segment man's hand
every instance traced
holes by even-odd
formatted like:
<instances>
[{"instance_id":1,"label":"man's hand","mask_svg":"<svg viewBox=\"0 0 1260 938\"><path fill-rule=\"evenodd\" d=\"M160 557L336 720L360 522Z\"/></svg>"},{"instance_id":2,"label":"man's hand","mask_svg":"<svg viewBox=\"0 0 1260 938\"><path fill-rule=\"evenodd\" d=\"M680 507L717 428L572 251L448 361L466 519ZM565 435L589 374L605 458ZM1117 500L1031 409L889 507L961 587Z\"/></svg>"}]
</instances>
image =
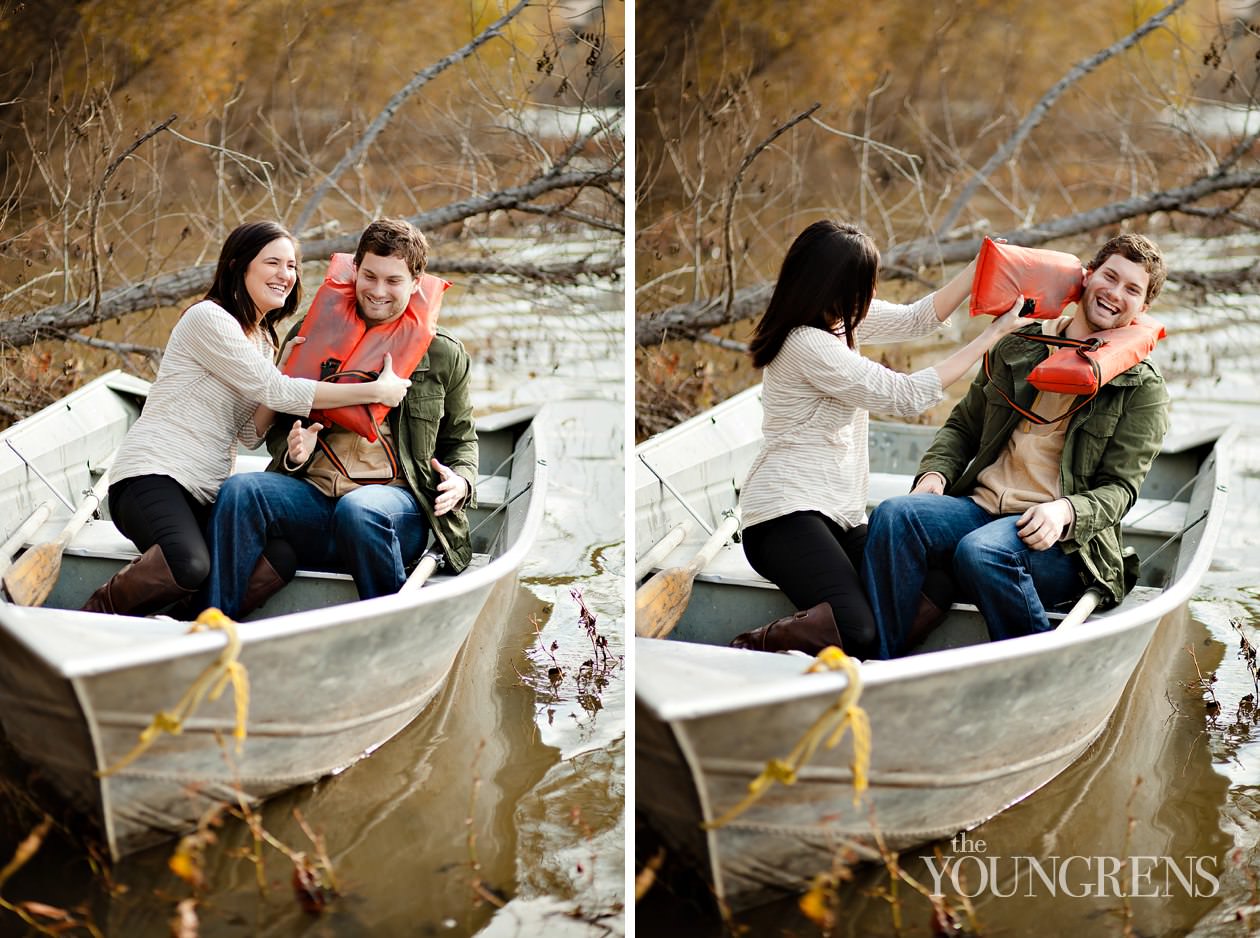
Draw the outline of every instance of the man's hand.
<instances>
[{"instance_id":1,"label":"man's hand","mask_svg":"<svg viewBox=\"0 0 1260 938\"><path fill-rule=\"evenodd\" d=\"M1074 510L1070 502L1064 497L1053 501L1036 505L1026 510L1017 522L1017 531L1022 541L1033 550L1046 550L1062 539L1064 532L1074 519Z\"/></svg>"},{"instance_id":2,"label":"man's hand","mask_svg":"<svg viewBox=\"0 0 1260 938\"><path fill-rule=\"evenodd\" d=\"M912 490L911 494L926 494L943 495L945 490L945 479L940 473L933 471L928 471L922 476Z\"/></svg>"},{"instance_id":3,"label":"man's hand","mask_svg":"<svg viewBox=\"0 0 1260 938\"><path fill-rule=\"evenodd\" d=\"M434 503L434 515L442 516L459 506L469 493L468 481L433 457L431 465L438 475L440 480L437 487L438 495Z\"/></svg>"},{"instance_id":4,"label":"man's hand","mask_svg":"<svg viewBox=\"0 0 1260 938\"><path fill-rule=\"evenodd\" d=\"M308 427L303 427L301 420L295 420L294 424L287 437L287 457L289 465L295 469L304 465L314 451L318 434L323 429L323 425L315 422Z\"/></svg>"}]
</instances>

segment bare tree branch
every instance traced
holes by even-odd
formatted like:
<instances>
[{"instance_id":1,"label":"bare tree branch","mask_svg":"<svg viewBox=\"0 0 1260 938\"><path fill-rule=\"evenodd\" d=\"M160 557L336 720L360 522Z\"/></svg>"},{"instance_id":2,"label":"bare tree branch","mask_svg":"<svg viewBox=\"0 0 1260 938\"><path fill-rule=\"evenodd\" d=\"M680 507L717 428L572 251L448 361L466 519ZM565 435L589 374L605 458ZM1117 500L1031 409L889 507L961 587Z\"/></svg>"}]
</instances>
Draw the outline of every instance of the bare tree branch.
<instances>
[{"instance_id":1,"label":"bare tree branch","mask_svg":"<svg viewBox=\"0 0 1260 938\"><path fill-rule=\"evenodd\" d=\"M599 259L586 258L572 262L544 265L515 262L507 259L463 260L444 261L437 259L427 267L429 272L444 274L467 274L509 277L544 284L566 284L590 277L608 277L619 276L624 267L624 257L620 254L611 257Z\"/></svg>"},{"instance_id":2,"label":"bare tree branch","mask_svg":"<svg viewBox=\"0 0 1260 938\"><path fill-rule=\"evenodd\" d=\"M395 93L357 141L350 148L316 188L301 210L293 230L302 231L309 222L316 208L346 169L362 158L405 101L433 78L452 65L468 57L482 45L500 34L504 26L514 18L528 4L529 0L520 0L515 6L464 46L416 74L405 86Z\"/></svg>"},{"instance_id":3,"label":"bare tree branch","mask_svg":"<svg viewBox=\"0 0 1260 938\"><path fill-rule=\"evenodd\" d=\"M728 191L723 224L725 260L726 297L725 306L728 311L734 300L735 288L734 251L732 241L732 218L734 203L744 173L758 155L780 136L811 115L821 107L821 102L815 102L811 107L797 115L776 129L744 156L735 174Z\"/></svg>"},{"instance_id":4,"label":"bare tree branch","mask_svg":"<svg viewBox=\"0 0 1260 938\"><path fill-rule=\"evenodd\" d=\"M1037 103L1012 134L981 168L959 195L937 228L937 236L941 237L953 227L958 217L983 183L999 166L1008 160L1036 126L1044 119L1058 99L1070 87L1104 62L1134 45L1148 34L1161 26L1168 17L1184 4L1185 0L1174 1L1127 36L1073 66Z\"/></svg>"},{"instance_id":5,"label":"bare tree branch","mask_svg":"<svg viewBox=\"0 0 1260 938\"><path fill-rule=\"evenodd\" d=\"M423 230L431 230L478 215L500 210L514 209L550 192L595 186L605 182L620 182L625 174L619 167L610 169L573 171L565 173L551 171L535 177L526 183L482 196L477 196L408 218L410 222ZM324 257L336 252L352 251L357 244L358 232L302 244L305 257Z\"/></svg>"},{"instance_id":6,"label":"bare tree branch","mask_svg":"<svg viewBox=\"0 0 1260 938\"><path fill-rule=\"evenodd\" d=\"M101 294L99 257L100 253L98 222L100 202L103 196L109 179L122 163L145 142L168 127L177 119L178 114L171 114L166 120L156 125L135 140L108 165L92 194L89 210L89 229L91 253L92 312L95 316L100 304Z\"/></svg>"},{"instance_id":7,"label":"bare tree branch","mask_svg":"<svg viewBox=\"0 0 1260 938\"><path fill-rule=\"evenodd\" d=\"M1236 290L1244 286L1260 283L1260 260L1240 268L1207 272L1190 270L1179 270L1169 271L1168 279L1183 286L1208 292L1223 292Z\"/></svg>"},{"instance_id":8,"label":"bare tree branch","mask_svg":"<svg viewBox=\"0 0 1260 938\"><path fill-rule=\"evenodd\" d=\"M1237 173L1215 173L1201 177L1187 185L1128 198L1050 221L1044 224L997 233L1011 243L1026 246L1037 246L1058 239L1094 231L1130 219L1163 211L1184 211L1201 199L1220 192L1250 190L1260 186L1260 170ZM765 307L773 290L773 283L763 283L739 290L729 309L720 299L708 299L674 306L655 314L640 317L636 323L636 346L654 345L669 339L689 338L705 330L753 316ZM980 248L983 239L977 238L945 242L929 237L893 246L883 253L882 269L886 275L896 275L928 264L959 263L970 260Z\"/></svg>"},{"instance_id":9,"label":"bare tree branch","mask_svg":"<svg viewBox=\"0 0 1260 938\"><path fill-rule=\"evenodd\" d=\"M607 230L618 235L625 235L624 225L618 224L587 214L574 211L566 207L567 203L563 205L549 206L540 206L522 205L518 206L513 210L528 214L532 214L547 217L557 217L572 220L589 227Z\"/></svg>"},{"instance_id":10,"label":"bare tree branch","mask_svg":"<svg viewBox=\"0 0 1260 938\"><path fill-rule=\"evenodd\" d=\"M132 354L139 354L145 356L156 366L160 364L164 350L158 347L124 342L116 342L87 336L73 332L61 333L59 337L82 344L115 352L121 356Z\"/></svg>"},{"instance_id":11,"label":"bare tree branch","mask_svg":"<svg viewBox=\"0 0 1260 938\"><path fill-rule=\"evenodd\" d=\"M724 349L741 353L747 353L749 350L749 344L736 340L711 334L706 332L697 336L698 340Z\"/></svg>"}]
</instances>

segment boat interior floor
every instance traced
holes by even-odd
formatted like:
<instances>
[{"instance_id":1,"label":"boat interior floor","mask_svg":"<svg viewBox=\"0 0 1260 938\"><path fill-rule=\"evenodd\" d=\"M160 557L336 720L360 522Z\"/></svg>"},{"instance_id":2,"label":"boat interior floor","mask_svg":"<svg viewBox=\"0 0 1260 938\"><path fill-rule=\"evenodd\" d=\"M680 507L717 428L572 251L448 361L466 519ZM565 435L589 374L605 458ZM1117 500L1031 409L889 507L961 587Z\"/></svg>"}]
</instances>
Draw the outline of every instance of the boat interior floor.
<instances>
[{"instance_id":1,"label":"boat interior floor","mask_svg":"<svg viewBox=\"0 0 1260 938\"><path fill-rule=\"evenodd\" d=\"M139 553L134 544L122 534L108 517L88 521L65 549L61 577L45 605L52 608L79 609L94 590ZM294 580L247 619L262 618L357 600L358 594L349 574L314 570L299 570ZM486 475L479 478L477 486L478 507L469 512L470 527L474 528L502 505L506 497L508 480L505 476ZM503 516L501 512L497 517L474 535L474 555L468 570L482 567L491 560L494 536L498 533ZM56 537L66 520L62 518L47 522L32 535L28 545L44 543ZM263 470L268 461L266 456L239 455L236 472ZM430 577L429 583L438 583L454 576L448 571L439 570Z\"/></svg>"}]
</instances>

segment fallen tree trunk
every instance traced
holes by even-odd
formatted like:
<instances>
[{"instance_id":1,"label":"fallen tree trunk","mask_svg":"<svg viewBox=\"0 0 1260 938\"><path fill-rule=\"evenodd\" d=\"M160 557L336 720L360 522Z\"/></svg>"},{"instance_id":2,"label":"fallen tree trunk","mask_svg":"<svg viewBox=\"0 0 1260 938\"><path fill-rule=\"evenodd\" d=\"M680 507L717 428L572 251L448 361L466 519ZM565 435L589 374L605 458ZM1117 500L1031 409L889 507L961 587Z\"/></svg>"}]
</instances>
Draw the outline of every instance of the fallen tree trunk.
<instances>
[{"instance_id":1,"label":"fallen tree trunk","mask_svg":"<svg viewBox=\"0 0 1260 938\"><path fill-rule=\"evenodd\" d=\"M215 263L207 263L171 272L103 292L95 305L92 296L60 304L0 322L0 346L21 347L46 338L61 338L61 333L144 310L177 305L203 293L212 281ZM422 230L430 230L478 215L515 208L553 191L576 190L618 182L624 177L620 167L605 170L548 172L521 185L468 199L407 219ZM621 258L547 265L522 264L511 258L491 259L464 262L452 260L446 268L436 257L430 266L433 272L494 274L551 283L570 282L585 276L606 275L622 266ZM361 233L357 231L348 234L304 243L301 250L306 259L321 259L337 252L353 252Z\"/></svg>"},{"instance_id":2,"label":"fallen tree trunk","mask_svg":"<svg viewBox=\"0 0 1260 938\"><path fill-rule=\"evenodd\" d=\"M1216 173L1198 178L1188 185L1136 196L1037 225L993 235L1022 246L1037 246L1059 239L1093 232L1126 220L1163 211L1172 212L1191 207L1203 198L1221 192L1250 190L1260 184L1260 171ZM701 332L760 314L768 302L774 285L769 282L739 289L728 307L720 296L683 304L637 317L635 341L638 346L656 345L671 339L690 338ZM982 237L945 242L925 238L890 247L882 256L883 276L888 279L900 279L926 265L970 262L980 248ZM1247 270L1218 275L1231 282L1247 282ZM1202 276L1187 272L1185 280L1201 286L1207 283Z\"/></svg>"}]
</instances>

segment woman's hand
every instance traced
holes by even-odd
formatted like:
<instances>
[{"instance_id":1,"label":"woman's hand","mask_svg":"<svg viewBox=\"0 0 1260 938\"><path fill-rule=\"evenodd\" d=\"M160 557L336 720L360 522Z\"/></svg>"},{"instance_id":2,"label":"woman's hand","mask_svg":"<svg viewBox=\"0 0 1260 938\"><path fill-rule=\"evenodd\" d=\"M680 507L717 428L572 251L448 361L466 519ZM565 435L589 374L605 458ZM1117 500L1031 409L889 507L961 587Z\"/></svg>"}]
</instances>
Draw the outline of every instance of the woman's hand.
<instances>
[{"instance_id":1,"label":"woman's hand","mask_svg":"<svg viewBox=\"0 0 1260 938\"><path fill-rule=\"evenodd\" d=\"M959 379L995 344L1005 336L1027 324L1027 320L1020 318L1019 313L1023 306L1025 297L1021 294L1008 311L988 324L982 333L974 338L963 347L934 366L939 374L942 387L946 387Z\"/></svg>"},{"instance_id":2,"label":"woman's hand","mask_svg":"<svg viewBox=\"0 0 1260 938\"><path fill-rule=\"evenodd\" d=\"M1020 312L1025 302L1025 297L1021 294L1009 310L993 320L987 327L987 331L991 331L995 339L1006 335L1019 329L1028 324L1028 319L1020 317Z\"/></svg>"},{"instance_id":3,"label":"woman's hand","mask_svg":"<svg viewBox=\"0 0 1260 938\"><path fill-rule=\"evenodd\" d=\"M392 357L388 352L384 358L384 363L378 378L371 384L376 402L385 404L392 408L397 406L402 400L411 384L410 379L401 377L394 373L392 366Z\"/></svg>"}]
</instances>

